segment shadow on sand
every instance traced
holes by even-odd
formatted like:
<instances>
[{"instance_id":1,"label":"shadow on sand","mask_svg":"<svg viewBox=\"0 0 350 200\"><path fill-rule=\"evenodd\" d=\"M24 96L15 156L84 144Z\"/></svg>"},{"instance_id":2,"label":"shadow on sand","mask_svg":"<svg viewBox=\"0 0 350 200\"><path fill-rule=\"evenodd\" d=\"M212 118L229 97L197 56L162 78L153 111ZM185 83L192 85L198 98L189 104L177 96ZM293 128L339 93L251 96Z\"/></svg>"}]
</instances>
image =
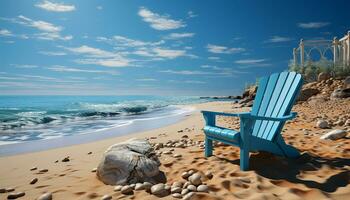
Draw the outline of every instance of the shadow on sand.
<instances>
[{"instance_id":1,"label":"shadow on sand","mask_svg":"<svg viewBox=\"0 0 350 200\"><path fill-rule=\"evenodd\" d=\"M310 188L315 188L320 190L324 192L332 192L336 191L340 187L344 187L350 184L350 170L345 166L350 166L350 159L342 158L331 158L333 159L324 158L312 155L308 153L303 153L300 157L295 159L280 157L274 155L266 152L261 152L257 153L251 154L250 159L250 170L254 171L259 175L269 179L276 180L276 184L280 180L285 180L297 184L302 184ZM300 178L303 173L310 173L315 172L321 169L323 167L327 167L331 170L333 169L337 169L337 173L327 178L325 182L318 182L311 180L304 180ZM239 159L231 161L225 158L221 158L233 164L239 165Z\"/></svg>"}]
</instances>

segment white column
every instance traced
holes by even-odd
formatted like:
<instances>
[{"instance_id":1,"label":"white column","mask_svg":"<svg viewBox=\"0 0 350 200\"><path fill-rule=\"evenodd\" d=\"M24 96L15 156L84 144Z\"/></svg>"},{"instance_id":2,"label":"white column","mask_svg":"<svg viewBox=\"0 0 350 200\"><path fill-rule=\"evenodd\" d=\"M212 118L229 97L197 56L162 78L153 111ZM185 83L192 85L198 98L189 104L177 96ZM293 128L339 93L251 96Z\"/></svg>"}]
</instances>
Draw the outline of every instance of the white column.
<instances>
[{"instance_id":1,"label":"white column","mask_svg":"<svg viewBox=\"0 0 350 200\"><path fill-rule=\"evenodd\" d=\"M337 37L334 37L333 42L333 58L334 64L337 64L338 62L338 44L339 46L338 42Z\"/></svg>"},{"instance_id":2,"label":"white column","mask_svg":"<svg viewBox=\"0 0 350 200\"><path fill-rule=\"evenodd\" d=\"M350 64L350 31L348 31L347 36L346 42L347 50L346 65L349 66Z\"/></svg>"},{"instance_id":3,"label":"white column","mask_svg":"<svg viewBox=\"0 0 350 200\"><path fill-rule=\"evenodd\" d=\"M304 66L304 59L305 61L304 56L304 43L302 38L300 41L299 47L300 51L300 62L301 66Z\"/></svg>"},{"instance_id":4,"label":"white column","mask_svg":"<svg viewBox=\"0 0 350 200\"><path fill-rule=\"evenodd\" d=\"M294 66L298 65L297 64L297 49L295 48L293 48L293 54Z\"/></svg>"}]
</instances>

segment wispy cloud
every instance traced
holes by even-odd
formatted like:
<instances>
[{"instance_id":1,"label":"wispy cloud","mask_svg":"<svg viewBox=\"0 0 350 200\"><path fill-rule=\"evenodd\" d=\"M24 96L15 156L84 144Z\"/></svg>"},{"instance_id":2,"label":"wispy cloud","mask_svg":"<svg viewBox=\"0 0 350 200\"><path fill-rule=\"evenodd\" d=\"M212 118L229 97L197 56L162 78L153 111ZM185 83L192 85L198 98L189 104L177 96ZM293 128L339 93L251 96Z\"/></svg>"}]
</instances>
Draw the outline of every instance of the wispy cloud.
<instances>
[{"instance_id":1,"label":"wispy cloud","mask_svg":"<svg viewBox=\"0 0 350 200\"><path fill-rule=\"evenodd\" d=\"M245 51L245 49L243 48L231 48L224 46L215 45L211 44L208 44L207 46L207 50L212 53L221 54L230 54L237 53Z\"/></svg>"},{"instance_id":2,"label":"wispy cloud","mask_svg":"<svg viewBox=\"0 0 350 200\"><path fill-rule=\"evenodd\" d=\"M169 15L162 15L155 13L148 9L144 7L141 7L139 10L138 15L142 17L143 21L144 21L150 24L151 27L157 30L168 30L177 29L183 27L187 26L186 25L183 21L179 20L170 19Z\"/></svg>"},{"instance_id":3,"label":"wispy cloud","mask_svg":"<svg viewBox=\"0 0 350 200\"><path fill-rule=\"evenodd\" d=\"M119 47L134 47L153 46L157 46L165 43L163 42L165 41L161 40L156 42L152 42L137 40L128 38L123 36L117 35L116 35L111 38L101 37L97 37L97 41L105 42L115 45Z\"/></svg>"},{"instance_id":4,"label":"wispy cloud","mask_svg":"<svg viewBox=\"0 0 350 200\"><path fill-rule=\"evenodd\" d=\"M12 32L6 29L0 29L0 36L13 36Z\"/></svg>"},{"instance_id":5,"label":"wispy cloud","mask_svg":"<svg viewBox=\"0 0 350 200\"><path fill-rule=\"evenodd\" d=\"M70 35L62 36L61 33L62 29L63 31L63 27L54 25L54 24L45 21L39 20L34 20L29 18L22 15L20 15L16 18L0 18L8 21L30 27L35 28L40 31L42 31L40 33L36 33L31 36L38 39L47 40L70 40L74 37ZM18 35L23 39L27 39L30 37L27 35Z\"/></svg>"},{"instance_id":6,"label":"wispy cloud","mask_svg":"<svg viewBox=\"0 0 350 200\"><path fill-rule=\"evenodd\" d=\"M141 79L135 79L138 81L142 81L149 82L158 81L156 79L152 78L145 78Z\"/></svg>"},{"instance_id":7,"label":"wispy cloud","mask_svg":"<svg viewBox=\"0 0 350 200\"><path fill-rule=\"evenodd\" d=\"M194 84L203 84L207 83L203 81L191 80L169 80L168 82L175 83L179 83Z\"/></svg>"},{"instance_id":8,"label":"wispy cloud","mask_svg":"<svg viewBox=\"0 0 350 200\"><path fill-rule=\"evenodd\" d=\"M61 52L57 51L59 52L55 52L51 51L53 52L49 51L39 51L39 53L43 55L54 56L63 56L67 54L65 52Z\"/></svg>"},{"instance_id":9,"label":"wispy cloud","mask_svg":"<svg viewBox=\"0 0 350 200\"><path fill-rule=\"evenodd\" d=\"M13 66L17 68L21 68L28 69L38 68L38 66L36 65L23 64L19 65L20 64L10 64Z\"/></svg>"},{"instance_id":10,"label":"wispy cloud","mask_svg":"<svg viewBox=\"0 0 350 200\"><path fill-rule=\"evenodd\" d=\"M35 4L36 7L49 11L58 12L67 12L74 11L76 9L74 5L70 5L62 3L56 3L49 1L46 0L39 3Z\"/></svg>"},{"instance_id":11,"label":"wispy cloud","mask_svg":"<svg viewBox=\"0 0 350 200\"><path fill-rule=\"evenodd\" d=\"M189 11L187 12L188 18L193 18L199 16L197 15L192 11Z\"/></svg>"},{"instance_id":12,"label":"wispy cloud","mask_svg":"<svg viewBox=\"0 0 350 200\"><path fill-rule=\"evenodd\" d=\"M186 38L190 38L194 36L196 34L194 33L173 33L169 34L169 35L165 37L165 39L169 39L173 40Z\"/></svg>"},{"instance_id":13,"label":"wispy cloud","mask_svg":"<svg viewBox=\"0 0 350 200\"><path fill-rule=\"evenodd\" d=\"M300 28L309 29L315 29L324 27L330 24L329 22L309 22L307 23L298 23L298 25Z\"/></svg>"},{"instance_id":14,"label":"wispy cloud","mask_svg":"<svg viewBox=\"0 0 350 200\"><path fill-rule=\"evenodd\" d=\"M58 65L55 65L48 68L48 69L52 71L61 72L70 72L93 73L107 74L114 75L119 75L119 73L115 71L96 70L92 70L82 69L70 67Z\"/></svg>"},{"instance_id":15,"label":"wispy cloud","mask_svg":"<svg viewBox=\"0 0 350 200\"><path fill-rule=\"evenodd\" d=\"M261 63L266 61L266 59L241 59L243 60L238 60L234 62L237 64L254 64Z\"/></svg>"},{"instance_id":16,"label":"wispy cloud","mask_svg":"<svg viewBox=\"0 0 350 200\"><path fill-rule=\"evenodd\" d=\"M207 58L210 60L220 60L220 57L216 57L212 56Z\"/></svg>"},{"instance_id":17,"label":"wispy cloud","mask_svg":"<svg viewBox=\"0 0 350 200\"><path fill-rule=\"evenodd\" d=\"M112 52L92 47L85 45L78 47L62 47L76 54L81 55L88 58L78 59L74 60L78 63L83 64L91 64L104 66L109 67L124 67L129 66L131 65L130 60L126 58L120 54L116 52Z\"/></svg>"},{"instance_id":18,"label":"wispy cloud","mask_svg":"<svg viewBox=\"0 0 350 200\"><path fill-rule=\"evenodd\" d=\"M172 59L182 56L185 56L186 55L186 51L184 50L174 50L168 49L156 48L152 50L155 52L155 53L157 57L167 58Z\"/></svg>"},{"instance_id":19,"label":"wispy cloud","mask_svg":"<svg viewBox=\"0 0 350 200\"><path fill-rule=\"evenodd\" d=\"M293 39L289 37L277 36L272 36L271 38L265 41L265 43L276 43L285 42L292 41Z\"/></svg>"}]
</instances>

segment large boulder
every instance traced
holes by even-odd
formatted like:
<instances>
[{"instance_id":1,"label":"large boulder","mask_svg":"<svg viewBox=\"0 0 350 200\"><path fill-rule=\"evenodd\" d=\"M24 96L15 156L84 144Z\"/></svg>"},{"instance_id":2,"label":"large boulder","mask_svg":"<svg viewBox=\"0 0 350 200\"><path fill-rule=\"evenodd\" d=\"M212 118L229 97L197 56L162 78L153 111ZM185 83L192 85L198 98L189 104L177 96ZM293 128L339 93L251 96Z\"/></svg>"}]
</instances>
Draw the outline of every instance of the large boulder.
<instances>
[{"instance_id":1,"label":"large boulder","mask_svg":"<svg viewBox=\"0 0 350 200\"><path fill-rule=\"evenodd\" d=\"M321 72L318 76L318 80L317 78L318 82L319 82L327 80L332 77L331 76L330 74L325 72Z\"/></svg>"},{"instance_id":2,"label":"large boulder","mask_svg":"<svg viewBox=\"0 0 350 200\"><path fill-rule=\"evenodd\" d=\"M105 152L99 165L97 169L97 176L100 180L106 184L111 185L122 185L135 183L140 182L157 182L157 176L160 173L159 168L160 164L159 160L154 151L151 145L148 141L139 139L132 139L127 141L110 146Z\"/></svg>"},{"instance_id":3,"label":"large boulder","mask_svg":"<svg viewBox=\"0 0 350 200\"><path fill-rule=\"evenodd\" d=\"M257 85L252 85L254 86L251 86L244 91L242 95L243 98L255 99L254 98L256 94L257 90L257 87L258 89Z\"/></svg>"},{"instance_id":4,"label":"large boulder","mask_svg":"<svg viewBox=\"0 0 350 200\"><path fill-rule=\"evenodd\" d=\"M344 89L339 88L335 90L334 90L331 95L332 100L333 99L340 98L346 98L350 97L350 88Z\"/></svg>"},{"instance_id":5,"label":"large boulder","mask_svg":"<svg viewBox=\"0 0 350 200\"><path fill-rule=\"evenodd\" d=\"M298 97L298 101L306 101L311 97L320 93L320 90L319 90L315 88L304 88L306 89L302 89Z\"/></svg>"}]
</instances>

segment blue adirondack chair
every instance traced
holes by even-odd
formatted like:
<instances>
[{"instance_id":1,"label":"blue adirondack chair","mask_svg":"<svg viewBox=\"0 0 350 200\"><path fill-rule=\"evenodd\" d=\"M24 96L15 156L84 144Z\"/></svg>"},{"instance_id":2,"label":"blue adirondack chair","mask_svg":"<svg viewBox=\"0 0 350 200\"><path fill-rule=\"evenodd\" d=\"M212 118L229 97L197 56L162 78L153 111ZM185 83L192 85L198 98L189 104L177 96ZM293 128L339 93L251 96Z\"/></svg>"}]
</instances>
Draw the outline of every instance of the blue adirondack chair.
<instances>
[{"instance_id":1,"label":"blue adirondack chair","mask_svg":"<svg viewBox=\"0 0 350 200\"><path fill-rule=\"evenodd\" d=\"M297 157L300 155L297 149L285 143L281 133L283 127L286 121L295 118L297 113L291 111L292 107L299 92L302 86L303 81L301 75L294 72L284 72L273 74L269 77L262 78L259 83L257 92L251 112L243 113L226 113L206 111L202 111L206 122L204 129L205 137L205 157L212 156L213 147L212 142L213 140L222 142L226 144L237 146L240 148L240 166L241 170L248 170L249 166L249 151L265 151L280 155L287 157ZM240 117L240 132L215 125L215 118L220 115L221 116Z\"/></svg>"}]
</instances>

